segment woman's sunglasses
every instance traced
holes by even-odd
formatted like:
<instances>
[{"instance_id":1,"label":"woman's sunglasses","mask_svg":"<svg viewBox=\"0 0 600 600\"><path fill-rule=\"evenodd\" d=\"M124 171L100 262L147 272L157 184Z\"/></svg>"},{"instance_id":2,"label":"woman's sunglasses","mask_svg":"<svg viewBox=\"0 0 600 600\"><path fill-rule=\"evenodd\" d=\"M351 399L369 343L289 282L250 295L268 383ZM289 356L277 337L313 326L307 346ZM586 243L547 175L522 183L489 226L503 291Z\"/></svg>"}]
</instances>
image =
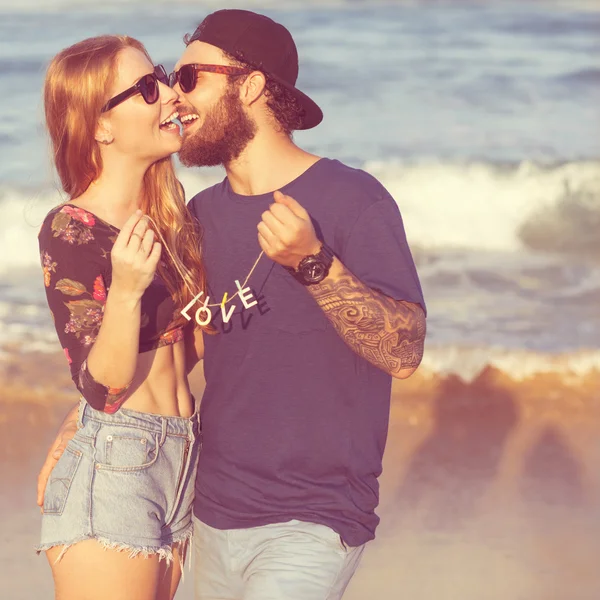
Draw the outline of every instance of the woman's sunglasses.
<instances>
[{"instance_id":1,"label":"woman's sunglasses","mask_svg":"<svg viewBox=\"0 0 600 600\"><path fill-rule=\"evenodd\" d=\"M159 98L160 93L158 82L169 85L169 78L166 71L162 65L155 65L154 72L143 76L136 84L109 100L102 109L102 113L107 112L133 95L140 93L147 104L154 104Z\"/></svg>"},{"instance_id":2,"label":"woman's sunglasses","mask_svg":"<svg viewBox=\"0 0 600 600\"><path fill-rule=\"evenodd\" d=\"M227 75L240 75L250 73L250 70L238 67L223 65L195 64L182 65L179 70L172 72L169 76L169 83L170 87L174 87L178 83L183 93L190 93L195 88L197 81L197 73L201 71Z\"/></svg>"}]
</instances>

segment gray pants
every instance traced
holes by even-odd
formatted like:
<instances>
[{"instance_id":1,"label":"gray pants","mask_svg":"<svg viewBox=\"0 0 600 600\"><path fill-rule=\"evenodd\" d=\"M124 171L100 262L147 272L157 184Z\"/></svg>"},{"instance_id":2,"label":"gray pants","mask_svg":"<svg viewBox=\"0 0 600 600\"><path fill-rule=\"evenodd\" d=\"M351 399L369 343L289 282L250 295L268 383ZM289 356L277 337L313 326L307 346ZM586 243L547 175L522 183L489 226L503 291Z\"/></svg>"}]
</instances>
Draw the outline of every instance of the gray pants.
<instances>
[{"instance_id":1,"label":"gray pants","mask_svg":"<svg viewBox=\"0 0 600 600\"><path fill-rule=\"evenodd\" d=\"M359 563L365 546L347 547L336 532L323 525L292 520L288 522L246 529L217 530L194 518L194 564L195 600L340 600Z\"/></svg>"}]
</instances>

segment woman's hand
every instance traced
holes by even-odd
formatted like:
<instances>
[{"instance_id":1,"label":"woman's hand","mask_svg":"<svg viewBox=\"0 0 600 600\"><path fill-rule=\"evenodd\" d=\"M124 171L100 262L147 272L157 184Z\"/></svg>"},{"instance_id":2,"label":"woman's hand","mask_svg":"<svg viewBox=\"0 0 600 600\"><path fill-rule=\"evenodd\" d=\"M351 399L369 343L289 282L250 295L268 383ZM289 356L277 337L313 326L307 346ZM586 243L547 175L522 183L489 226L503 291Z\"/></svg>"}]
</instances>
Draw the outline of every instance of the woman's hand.
<instances>
[{"instance_id":1,"label":"woman's hand","mask_svg":"<svg viewBox=\"0 0 600 600\"><path fill-rule=\"evenodd\" d=\"M112 270L112 279L111 290L116 289L120 294L139 299L152 281L161 255L161 244L155 241L155 232L149 227L148 220L143 216L141 211L137 210L126 222L120 232L114 244L111 252Z\"/></svg>"}]
</instances>

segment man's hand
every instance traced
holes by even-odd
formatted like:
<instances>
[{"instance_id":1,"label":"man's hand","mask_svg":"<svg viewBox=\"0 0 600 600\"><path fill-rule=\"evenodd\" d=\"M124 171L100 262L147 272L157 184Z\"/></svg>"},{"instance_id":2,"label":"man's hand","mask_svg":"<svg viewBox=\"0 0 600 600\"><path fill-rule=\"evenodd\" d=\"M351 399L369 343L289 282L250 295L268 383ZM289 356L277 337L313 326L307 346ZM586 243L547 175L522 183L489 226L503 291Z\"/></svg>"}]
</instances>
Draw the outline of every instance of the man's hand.
<instances>
[{"instance_id":1,"label":"man's hand","mask_svg":"<svg viewBox=\"0 0 600 600\"><path fill-rule=\"evenodd\" d=\"M41 508L41 513L43 510L44 494L48 480L52 471L65 449L67 444L74 436L78 427L77 419L79 404L77 404L68 414L62 424L54 441L51 445L44 463L39 473L37 483L37 503Z\"/></svg>"},{"instance_id":2,"label":"man's hand","mask_svg":"<svg viewBox=\"0 0 600 600\"><path fill-rule=\"evenodd\" d=\"M317 237L308 212L293 198L277 191L273 194L275 202L262 216L262 220L258 225L258 234L259 244L267 256L283 266L297 268L301 260L305 257L320 252L321 245Z\"/></svg>"}]
</instances>

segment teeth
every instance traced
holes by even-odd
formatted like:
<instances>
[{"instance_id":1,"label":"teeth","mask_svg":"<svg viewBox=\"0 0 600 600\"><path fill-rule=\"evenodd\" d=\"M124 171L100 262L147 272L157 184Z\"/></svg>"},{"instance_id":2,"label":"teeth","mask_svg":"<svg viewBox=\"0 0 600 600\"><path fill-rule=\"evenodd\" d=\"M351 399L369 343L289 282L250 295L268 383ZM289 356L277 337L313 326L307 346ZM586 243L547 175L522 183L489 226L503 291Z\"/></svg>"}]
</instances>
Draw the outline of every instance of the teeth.
<instances>
[{"instance_id":1,"label":"teeth","mask_svg":"<svg viewBox=\"0 0 600 600\"><path fill-rule=\"evenodd\" d=\"M159 124L161 125L165 125L173 121L178 118L179 115L178 112L176 112Z\"/></svg>"},{"instance_id":2,"label":"teeth","mask_svg":"<svg viewBox=\"0 0 600 600\"><path fill-rule=\"evenodd\" d=\"M189 122L191 121L199 118L199 116L195 114L191 113L192 114L188 114L181 117L180 120L183 123Z\"/></svg>"}]
</instances>

